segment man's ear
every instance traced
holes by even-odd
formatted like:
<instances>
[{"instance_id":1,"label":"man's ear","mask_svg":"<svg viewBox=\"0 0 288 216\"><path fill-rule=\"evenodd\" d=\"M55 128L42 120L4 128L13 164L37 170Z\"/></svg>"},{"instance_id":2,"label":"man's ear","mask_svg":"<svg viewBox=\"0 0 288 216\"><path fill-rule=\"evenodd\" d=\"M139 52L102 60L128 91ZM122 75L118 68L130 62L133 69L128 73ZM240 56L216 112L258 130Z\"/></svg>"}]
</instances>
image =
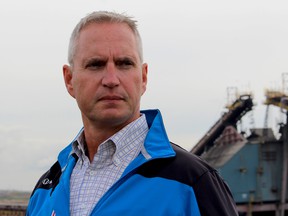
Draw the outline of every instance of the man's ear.
<instances>
[{"instance_id":1,"label":"man's ear","mask_svg":"<svg viewBox=\"0 0 288 216\"><path fill-rule=\"evenodd\" d=\"M63 68L63 75L65 83L66 88L69 94L74 98L75 98L75 96L72 82L73 74L70 66L66 65L64 65Z\"/></svg>"},{"instance_id":2,"label":"man's ear","mask_svg":"<svg viewBox=\"0 0 288 216\"><path fill-rule=\"evenodd\" d=\"M147 84L147 80L148 68L148 64L146 63L145 62L142 66L142 95L145 93Z\"/></svg>"}]
</instances>

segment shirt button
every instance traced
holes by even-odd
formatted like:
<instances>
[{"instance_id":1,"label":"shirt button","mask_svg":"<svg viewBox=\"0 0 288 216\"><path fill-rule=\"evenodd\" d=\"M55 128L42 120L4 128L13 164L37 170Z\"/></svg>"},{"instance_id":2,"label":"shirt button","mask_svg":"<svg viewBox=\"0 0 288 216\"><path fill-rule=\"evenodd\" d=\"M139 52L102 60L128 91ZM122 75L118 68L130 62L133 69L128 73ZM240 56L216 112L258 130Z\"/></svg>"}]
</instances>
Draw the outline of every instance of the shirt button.
<instances>
[{"instance_id":1,"label":"shirt button","mask_svg":"<svg viewBox=\"0 0 288 216\"><path fill-rule=\"evenodd\" d=\"M89 171L89 175L92 176L95 174L95 171Z\"/></svg>"},{"instance_id":2,"label":"shirt button","mask_svg":"<svg viewBox=\"0 0 288 216\"><path fill-rule=\"evenodd\" d=\"M117 158L115 158L115 162L117 166L121 163L121 160Z\"/></svg>"}]
</instances>

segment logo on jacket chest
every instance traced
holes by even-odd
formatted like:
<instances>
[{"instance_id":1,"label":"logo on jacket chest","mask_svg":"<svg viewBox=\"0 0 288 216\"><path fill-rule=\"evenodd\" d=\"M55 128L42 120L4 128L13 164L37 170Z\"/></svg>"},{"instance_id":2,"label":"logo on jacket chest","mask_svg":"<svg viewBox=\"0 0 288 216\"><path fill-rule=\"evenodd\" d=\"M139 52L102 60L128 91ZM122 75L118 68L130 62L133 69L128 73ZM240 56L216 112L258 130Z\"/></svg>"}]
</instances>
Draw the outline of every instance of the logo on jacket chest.
<instances>
[{"instance_id":1,"label":"logo on jacket chest","mask_svg":"<svg viewBox=\"0 0 288 216\"><path fill-rule=\"evenodd\" d=\"M52 180L48 179L50 178L44 178L46 179L42 180L42 184L44 185L48 185L52 184Z\"/></svg>"}]
</instances>

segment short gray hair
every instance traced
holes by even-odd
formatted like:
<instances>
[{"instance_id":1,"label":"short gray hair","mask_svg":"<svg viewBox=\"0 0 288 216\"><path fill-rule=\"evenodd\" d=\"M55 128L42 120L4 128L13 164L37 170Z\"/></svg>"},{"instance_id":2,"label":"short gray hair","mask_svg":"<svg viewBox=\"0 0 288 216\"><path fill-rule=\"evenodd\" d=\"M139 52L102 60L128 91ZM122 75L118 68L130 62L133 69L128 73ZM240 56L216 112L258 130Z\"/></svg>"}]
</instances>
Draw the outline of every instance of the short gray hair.
<instances>
[{"instance_id":1,"label":"short gray hair","mask_svg":"<svg viewBox=\"0 0 288 216\"><path fill-rule=\"evenodd\" d=\"M78 24L75 27L71 35L68 50L68 61L71 66L73 65L73 60L75 56L77 47L78 40L81 30L89 24L94 23L122 23L127 24L134 34L135 35L138 48L139 57L141 62L143 61L143 53L142 42L140 34L137 28L137 21L130 17L124 14L120 14L115 12L101 11L96 11L89 14L80 20Z\"/></svg>"}]
</instances>

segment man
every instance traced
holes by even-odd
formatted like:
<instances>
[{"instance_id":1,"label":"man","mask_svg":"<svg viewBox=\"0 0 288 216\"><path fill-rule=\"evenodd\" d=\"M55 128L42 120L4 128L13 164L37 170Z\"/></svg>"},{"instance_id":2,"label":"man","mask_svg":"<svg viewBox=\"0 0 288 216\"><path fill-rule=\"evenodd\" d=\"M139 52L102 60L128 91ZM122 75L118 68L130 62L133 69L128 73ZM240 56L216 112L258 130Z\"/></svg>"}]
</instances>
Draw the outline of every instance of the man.
<instances>
[{"instance_id":1,"label":"man","mask_svg":"<svg viewBox=\"0 0 288 216\"><path fill-rule=\"evenodd\" d=\"M109 216L116 215L139 215L150 216L189 215L232 216L237 214L230 191L214 169L195 156L185 151L176 145L169 142L165 131L160 112L156 110L140 111L140 99L146 90L148 65L143 62L141 39L136 26L136 22L127 16L115 13L101 11L92 13L82 19L74 29L70 41L68 59L69 65L63 65L63 73L66 87L70 95L77 101L82 117L84 127L68 147L59 154L58 161L41 177L32 194L27 211L27 215L72 215L76 216L93 215Z\"/></svg>"}]
</instances>

